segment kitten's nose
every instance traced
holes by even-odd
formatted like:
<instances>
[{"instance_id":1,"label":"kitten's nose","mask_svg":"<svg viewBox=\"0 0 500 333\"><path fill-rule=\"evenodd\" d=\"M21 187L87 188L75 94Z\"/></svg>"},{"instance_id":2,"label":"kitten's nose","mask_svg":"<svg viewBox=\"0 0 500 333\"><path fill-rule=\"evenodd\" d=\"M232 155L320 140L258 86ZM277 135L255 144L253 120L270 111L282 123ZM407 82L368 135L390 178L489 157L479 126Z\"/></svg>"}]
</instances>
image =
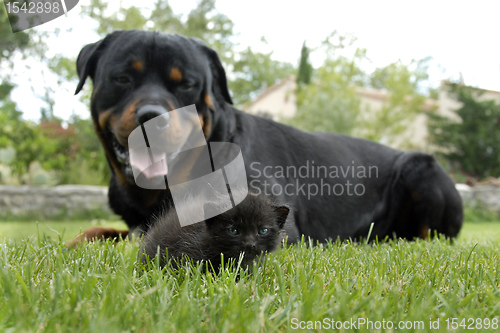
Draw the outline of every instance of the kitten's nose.
<instances>
[{"instance_id":1,"label":"kitten's nose","mask_svg":"<svg viewBox=\"0 0 500 333\"><path fill-rule=\"evenodd\" d=\"M245 243L244 244L245 248L246 248L250 250L255 250L256 248L256 243L254 242L247 242Z\"/></svg>"}]
</instances>

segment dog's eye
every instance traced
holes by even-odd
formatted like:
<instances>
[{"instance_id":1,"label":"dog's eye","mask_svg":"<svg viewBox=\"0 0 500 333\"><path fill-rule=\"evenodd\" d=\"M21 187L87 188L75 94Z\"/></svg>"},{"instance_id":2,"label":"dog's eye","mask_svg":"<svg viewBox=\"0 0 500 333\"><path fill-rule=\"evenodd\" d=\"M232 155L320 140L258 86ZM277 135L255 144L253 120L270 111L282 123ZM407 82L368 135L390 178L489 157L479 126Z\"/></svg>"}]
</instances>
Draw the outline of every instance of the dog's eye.
<instances>
[{"instance_id":1,"label":"dog's eye","mask_svg":"<svg viewBox=\"0 0 500 333\"><path fill-rule=\"evenodd\" d=\"M269 233L269 229L267 228L260 228L258 232L260 236L261 235L265 235Z\"/></svg>"},{"instance_id":2,"label":"dog's eye","mask_svg":"<svg viewBox=\"0 0 500 333\"><path fill-rule=\"evenodd\" d=\"M238 235L239 233L238 229L234 228L235 227L231 227L229 228L228 229L228 233L232 235Z\"/></svg>"},{"instance_id":3,"label":"dog's eye","mask_svg":"<svg viewBox=\"0 0 500 333\"><path fill-rule=\"evenodd\" d=\"M186 91L191 89L195 87L195 84L191 82L186 81L184 82L183 82L178 85L178 89L180 89Z\"/></svg>"},{"instance_id":4,"label":"dog's eye","mask_svg":"<svg viewBox=\"0 0 500 333\"><path fill-rule=\"evenodd\" d=\"M127 76L118 76L113 78L113 81L119 84L125 85L131 83L131 79Z\"/></svg>"}]
</instances>

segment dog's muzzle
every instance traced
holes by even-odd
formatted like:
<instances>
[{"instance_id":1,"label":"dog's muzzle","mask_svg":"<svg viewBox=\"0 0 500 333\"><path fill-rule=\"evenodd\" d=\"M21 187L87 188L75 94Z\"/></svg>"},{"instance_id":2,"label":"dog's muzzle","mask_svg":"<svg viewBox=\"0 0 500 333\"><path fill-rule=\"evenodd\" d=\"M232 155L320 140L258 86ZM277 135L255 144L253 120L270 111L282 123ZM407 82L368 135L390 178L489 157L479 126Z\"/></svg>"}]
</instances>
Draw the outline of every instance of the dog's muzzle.
<instances>
[{"instance_id":1,"label":"dog's muzzle","mask_svg":"<svg viewBox=\"0 0 500 333\"><path fill-rule=\"evenodd\" d=\"M138 124L142 125L147 122L155 118L164 115L155 121L155 125L157 126L158 130L162 130L168 128L170 121L170 117L166 109L159 105L144 105L137 110L136 115L136 120Z\"/></svg>"}]
</instances>

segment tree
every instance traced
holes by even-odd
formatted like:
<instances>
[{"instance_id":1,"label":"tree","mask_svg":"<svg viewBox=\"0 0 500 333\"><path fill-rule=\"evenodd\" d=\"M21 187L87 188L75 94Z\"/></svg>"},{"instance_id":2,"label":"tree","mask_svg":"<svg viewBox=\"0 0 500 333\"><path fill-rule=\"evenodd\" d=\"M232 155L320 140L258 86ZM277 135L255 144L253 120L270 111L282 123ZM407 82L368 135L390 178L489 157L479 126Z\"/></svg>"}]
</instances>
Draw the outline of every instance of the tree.
<instances>
[{"instance_id":1,"label":"tree","mask_svg":"<svg viewBox=\"0 0 500 333\"><path fill-rule=\"evenodd\" d=\"M68 123L68 130L72 129L65 138L70 145L65 155L69 157L64 168L54 168L58 173L60 183L73 184L86 184L103 185L108 183L110 174L106 159L100 143L93 130L92 120L87 118L83 118L73 115Z\"/></svg>"},{"instance_id":2,"label":"tree","mask_svg":"<svg viewBox=\"0 0 500 333\"><path fill-rule=\"evenodd\" d=\"M41 110L41 122L27 121L22 118L22 112L18 110L16 105L10 98L10 94L14 86L10 81L9 71L2 71L2 81L0 88L0 163L9 166L10 179L3 179L0 174L0 182L7 181L13 183L31 183L35 178L27 174L33 165L38 164L46 170L50 170L56 181L60 183L79 183L83 181L87 183L103 184L103 175L107 174L107 163L102 153L98 139L92 132L92 124L90 120L84 120L74 117L63 127L63 121L54 116L53 111L54 101L52 97L52 92L49 88L42 98L48 106ZM30 56L46 61L49 68L58 74L65 81L76 76L74 61L60 56L47 60L42 53L45 48L43 41L44 35L35 33L33 29L25 32L12 33L7 17L4 13L4 6L0 6L0 66L14 67L12 60L14 53L21 52L24 57ZM77 172L79 177L74 177Z\"/></svg>"},{"instance_id":3,"label":"tree","mask_svg":"<svg viewBox=\"0 0 500 333\"><path fill-rule=\"evenodd\" d=\"M183 30L183 26L180 15L176 15L173 11L167 0L158 0L155 2L154 9L149 18L152 26L159 31L175 33L179 33Z\"/></svg>"},{"instance_id":4,"label":"tree","mask_svg":"<svg viewBox=\"0 0 500 333\"><path fill-rule=\"evenodd\" d=\"M299 65L297 73L297 83L299 88L299 90L302 85L307 85L310 83L313 70L313 68L309 61L309 58L310 50L307 48L305 40L304 42L301 49L301 55L299 63Z\"/></svg>"},{"instance_id":5,"label":"tree","mask_svg":"<svg viewBox=\"0 0 500 333\"><path fill-rule=\"evenodd\" d=\"M184 25L182 25L183 29L179 32L189 37L198 37L204 41L218 53L222 61L227 64L231 63L234 56L234 44L232 40L234 22L225 15L217 11L215 4L215 0L200 0L197 7L191 10Z\"/></svg>"},{"instance_id":6,"label":"tree","mask_svg":"<svg viewBox=\"0 0 500 333\"><path fill-rule=\"evenodd\" d=\"M355 46L356 41L354 37L333 32L324 42L322 46L314 51L321 50L327 55L323 65L316 70L311 79L311 84L301 87L299 83L297 115L290 121L297 126L310 131L326 131L352 135L376 141L380 141L401 148L415 148L410 138L405 136L418 115L423 113L426 105L426 93L423 88L425 82L428 78L427 70L430 57L405 65L399 61L377 69L370 73L366 71L365 63L369 61L366 50ZM381 102L381 107L377 106L372 108L369 103L362 102L362 95L368 87L376 89L386 99ZM306 52L303 47L301 54L301 67L304 62Z\"/></svg>"},{"instance_id":7,"label":"tree","mask_svg":"<svg viewBox=\"0 0 500 333\"><path fill-rule=\"evenodd\" d=\"M82 11L81 12L83 16L92 18L98 22L97 33L103 36L112 32L115 30L138 29L146 29L147 19L138 7L132 6L125 8L121 6L120 7L117 12L108 13L107 8L108 6L107 1L99 0L91 0L91 3L87 6L81 6Z\"/></svg>"},{"instance_id":8,"label":"tree","mask_svg":"<svg viewBox=\"0 0 500 333\"><path fill-rule=\"evenodd\" d=\"M0 62L7 60L12 56L14 52L25 49L29 43L29 34L26 32L12 33L10 25L7 14L5 10L5 6L0 6Z\"/></svg>"},{"instance_id":9,"label":"tree","mask_svg":"<svg viewBox=\"0 0 500 333\"><path fill-rule=\"evenodd\" d=\"M5 103L5 100L0 107L0 131L0 150L9 150L13 151L14 157L6 161L0 161L0 164L4 163L10 166L15 174L19 175L27 171L29 164L36 159L37 155L41 148L36 141L39 136L39 132L34 122L24 121L21 118L22 113L15 109L15 105L11 102Z\"/></svg>"},{"instance_id":10,"label":"tree","mask_svg":"<svg viewBox=\"0 0 500 333\"><path fill-rule=\"evenodd\" d=\"M7 66L12 67L13 65L11 59L14 53L20 51L25 50L29 44L29 35L25 32L12 33L7 14L4 6L0 6L0 68ZM10 76L7 71L2 71L2 74L0 78L0 106L2 112L13 113L17 112L15 104L10 99L10 94L15 86L10 81Z\"/></svg>"},{"instance_id":11,"label":"tree","mask_svg":"<svg viewBox=\"0 0 500 333\"><path fill-rule=\"evenodd\" d=\"M272 59L272 53L265 53L253 52L249 47L243 51L239 53L239 59L234 62L232 74L233 78L230 83L231 90L233 91L233 100L235 104L242 104L256 97L266 88L276 83L280 80L290 75L294 72L294 68L292 64L277 61Z\"/></svg>"},{"instance_id":12,"label":"tree","mask_svg":"<svg viewBox=\"0 0 500 333\"><path fill-rule=\"evenodd\" d=\"M400 148L415 148L411 142L411 138L403 136L404 132L412 125L418 115L423 113L425 104L427 98L425 92L421 91L424 83L428 79L428 75L427 71L430 58L425 58L417 61L413 60L408 66L399 61L377 69L369 77L371 87L386 93L387 99L382 103L382 107L376 110L366 109L361 111L364 116L360 121L357 134L365 138L376 141L382 141L388 144L396 145Z\"/></svg>"},{"instance_id":13,"label":"tree","mask_svg":"<svg viewBox=\"0 0 500 333\"><path fill-rule=\"evenodd\" d=\"M366 51L362 49L355 49L353 54L349 56L341 54L349 47L353 45L354 40L333 32L323 43L322 47L317 49L325 51L326 59L323 65L317 69L309 85L303 87L299 90L297 98L297 115L292 119L287 121L302 129L312 131L326 131L347 134L351 134L356 126L360 110L360 99L356 93L356 87L363 85L366 79L360 65L366 58Z\"/></svg>"},{"instance_id":14,"label":"tree","mask_svg":"<svg viewBox=\"0 0 500 333\"><path fill-rule=\"evenodd\" d=\"M231 40L233 33L233 22L225 15L216 10L215 0L200 0L198 4L187 16L184 21L180 15L175 14L166 0L155 0L154 9L150 12L144 11L140 7L132 6L126 8L121 6L116 12L109 12L107 6L107 1L101 0L91 0L91 4L87 6L82 6L82 15L87 16L98 22L97 32L99 35L104 36L116 30L137 29L146 30L154 30L169 33L176 33L185 35L189 37L196 37L205 41L208 45L216 50L224 60L231 59L234 44Z\"/></svg>"},{"instance_id":15,"label":"tree","mask_svg":"<svg viewBox=\"0 0 500 333\"><path fill-rule=\"evenodd\" d=\"M11 100L10 95L15 86L10 82L11 78L7 71L3 71L0 80L0 151L10 151L12 156L5 160L0 160L0 164L4 164L8 165L16 171L26 170L27 166L26 162L31 161L36 153L36 148L31 145L33 137L36 137L36 129L33 123L22 121L22 113L17 108L16 104ZM4 6L0 6L0 68L7 66L12 67L12 58L15 53L26 49L30 45L29 34L25 32L12 33L7 14Z\"/></svg>"},{"instance_id":16,"label":"tree","mask_svg":"<svg viewBox=\"0 0 500 333\"><path fill-rule=\"evenodd\" d=\"M153 30L171 33L177 33L185 35L189 37L196 37L204 40L207 44L218 52L224 60L230 59L232 55L233 45L231 38L233 35L233 22L225 15L216 10L215 0L200 0L198 4L187 16L184 21L180 15L175 14L167 0L155 0L154 9L150 12L144 11L140 7L132 6L126 8L121 6L116 12L108 12L107 1L101 0L91 0L90 6L82 6L82 14L96 20L98 24L97 31L102 37L116 30L136 29L147 30Z\"/></svg>"},{"instance_id":17,"label":"tree","mask_svg":"<svg viewBox=\"0 0 500 333\"><path fill-rule=\"evenodd\" d=\"M474 177L482 178L491 176L500 177L500 104L492 100L479 100L482 94L479 90L453 83L449 83L447 87L448 91L453 96L463 105L454 112L456 119L436 114L430 114L429 130L433 141L440 149L439 154L448 160L455 171L462 171Z\"/></svg>"},{"instance_id":18,"label":"tree","mask_svg":"<svg viewBox=\"0 0 500 333\"><path fill-rule=\"evenodd\" d=\"M291 65L272 60L271 54L254 52L249 49L243 50L240 57L236 55L232 21L216 9L215 0L199 0L198 5L185 16L175 14L166 0L155 0L153 11L149 11L139 6L121 7L114 12L108 10L108 2L101 0L91 0L90 5L82 7L82 15L90 17L97 22L96 31L103 37L108 33L118 29L143 29L182 34L187 36L200 38L217 51L228 72L229 86L234 93L236 103L241 103L256 95L264 86L273 84L278 80L292 73L293 69ZM108 173L105 158L97 138L92 132L91 120L74 117L67 121L55 117L53 111L54 103L53 92L48 87L46 94L41 97L47 105L41 110L42 118L40 123L23 120L21 113L9 96L14 86L9 80L8 71L2 71L0 90L0 149L8 149L8 154L0 153L0 157L10 155L15 147L15 159L8 158L9 165L18 177L27 172L30 164L35 162L55 172L59 182L66 183L101 183ZM49 59L45 57L44 33L34 33L34 29L14 34L11 31L3 5L0 7L0 65L6 65L15 51L23 51L22 55L35 55L47 64L48 68L59 76L60 82L76 81L75 59L70 59L61 55L55 55ZM88 104L90 92L88 88L79 97Z\"/></svg>"},{"instance_id":19,"label":"tree","mask_svg":"<svg viewBox=\"0 0 500 333\"><path fill-rule=\"evenodd\" d=\"M136 7L121 8L115 13L108 13L107 8L107 2L103 0L93 0L89 6L83 6L83 15L89 16L97 21L98 25L97 32L102 36L117 29L149 29L170 33L178 33L186 36L199 38L216 51L228 72L229 87L232 92L235 104L241 104L255 97L264 88L273 84L294 72L293 65L273 60L271 53L265 53L255 52L248 48L239 53L235 51L233 28L234 24L231 19L216 9L215 0L200 0L195 8L191 10L185 18L180 15L175 14L166 0L157 0L151 14Z\"/></svg>"}]
</instances>

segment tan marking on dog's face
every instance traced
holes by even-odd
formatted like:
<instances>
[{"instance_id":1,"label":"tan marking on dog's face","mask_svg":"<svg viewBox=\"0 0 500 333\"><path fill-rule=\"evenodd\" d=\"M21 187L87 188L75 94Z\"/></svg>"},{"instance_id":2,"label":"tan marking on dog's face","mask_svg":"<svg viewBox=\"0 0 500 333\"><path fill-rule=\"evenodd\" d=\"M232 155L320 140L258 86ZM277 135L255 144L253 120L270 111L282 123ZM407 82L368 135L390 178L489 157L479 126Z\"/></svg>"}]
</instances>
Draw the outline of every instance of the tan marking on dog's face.
<instances>
[{"instance_id":1,"label":"tan marking on dog's face","mask_svg":"<svg viewBox=\"0 0 500 333\"><path fill-rule=\"evenodd\" d=\"M136 116L137 106L140 101L134 101L127 106L124 111L121 115L112 115L110 118L110 125L113 132L116 138L120 144L124 147L128 147L128 137L130 134L138 125L136 121Z\"/></svg>"},{"instance_id":2,"label":"tan marking on dog's face","mask_svg":"<svg viewBox=\"0 0 500 333\"><path fill-rule=\"evenodd\" d=\"M177 112L170 112L169 127L168 131L165 131L163 139L171 146L175 147L179 147L183 145L186 138L186 133L190 133L188 132L192 130L190 128L186 128L185 123L183 127L182 120Z\"/></svg>"},{"instance_id":3,"label":"tan marking on dog's face","mask_svg":"<svg viewBox=\"0 0 500 333\"><path fill-rule=\"evenodd\" d=\"M201 125L202 129L204 126L204 120L202 115L198 115Z\"/></svg>"},{"instance_id":4,"label":"tan marking on dog's face","mask_svg":"<svg viewBox=\"0 0 500 333\"><path fill-rule=\"evenodd\" d=\"M173 67L170 72L170 79L176 82L180 82L182 79L182 74L179 68L175 67Z\"/></svg>"},{"instance_id":5,"label":"tan marking on dog's face","mask_svg":"<svg viewBox=\"0 0 500 333\"><path fill-rule=\"evenodd\" d=\"M170 111L177 109L176 108L173 103L167 100L167 102L166 100L168 106L170 109Z\"/></svg>"},{"instance_id":6,"label":"tan marking on dog's face","mask_svg":"<svg viewBox=\"0 0 500 333\"><path fill-rule=\"evenodd\" d=\"M112 168L117 177L119 182L124 185L128 185L128 181L123 173L114 153L110 147L110 143L104 138L104 133L108 125L113 109L110 109L105 111L98 115L97 122L93 117L94 130L103 148L105 153L108 158Z\"/></svg>"},{"instance_id":7,"label":"tan marking on dog's face","mask_svg":"<svg viewBox=\"0 0 500 333\"><path fill-rule=\"evenodd\" d=\"M197 148L190 149L188 154L183 156L182 165L183 167L175 172L175 179L176 183L183 183L191 180L192 178L191 172L193 167L199 162L200 157L204 151L203 147L195 147Z\"/></svg>"},{"instance_id":8,"label":"tan marking on dog's face","mask_svg":"<svg viewBox=\"0 0 500 333\"><path fill-rule=\"evenodd\" d=\"M133 68L138 71L141 72L144 70L144 63L138 60L137 60L133 62L132 65Z\"/></svg>"},{"instance_id":9,"label":"tan marking on dog's face","mask_svg":"<svg viewBox=\"0 0 500 333\"><path fill-rule=\"evenodd\" d=\"M110 109L103 112L98 115L98 124L94 124L94 125L98 125L99 128L97 129L101 130L105 130L108 125L109 119L113 111L113 109Z\"/></svg>"},{"instance_id":10,"label":"tan marking on dog's face","mask_svg":"<svg viewBox=\"0 0 500 333\"><path fill-rule=\"evenodd\" d=\"M199 115L199 117L202 128L204 135L205 139L206 138L207 140L211 133L211 119L209 116Z\"/></svg>"},{"instance_id":11,"label":"tan marking on dog's face","mask_svg":"<svg viewBox=\"0 0 500 333\"><path fill-rule=\"evenodd\" d=\"M205 94L204 101L207 106L212 110L215 111L212 100L209 94Z\"/></svg>"}]
</instances>

